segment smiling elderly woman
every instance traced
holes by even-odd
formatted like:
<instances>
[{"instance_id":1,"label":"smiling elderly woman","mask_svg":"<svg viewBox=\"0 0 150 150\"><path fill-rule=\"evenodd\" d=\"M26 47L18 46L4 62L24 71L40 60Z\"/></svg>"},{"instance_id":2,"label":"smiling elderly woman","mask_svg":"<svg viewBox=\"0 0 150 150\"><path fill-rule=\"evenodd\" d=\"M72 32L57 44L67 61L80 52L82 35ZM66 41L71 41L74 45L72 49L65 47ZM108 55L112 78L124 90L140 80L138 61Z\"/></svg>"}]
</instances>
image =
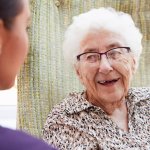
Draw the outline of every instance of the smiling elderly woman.
<instances>
[{"instance_id":1,"label":"smiling elderly woman","mask_svg":"<svg viewBox=\"0 0 150 150\"><path fill-rule=\"evenodd\" d=\"M72 93L60 104L56 106L48 116L43 132L43 139L50 144L52 144L56 147L63 150L70 149L74 150L79 149L89 150L90 149L102 149L106 150L111 149L115 150L138 149L146 150L150 149L150 91L146 88L137 88L139 89L130 88L130 83L138 65L139 59L142 49L141 41L142 39L142 35L139 30L135 25L130 15L122 12L118 12L111 8L101 8L99 9L94 9L86 13L80 15L74 18L73 22L66 31L64 43L63 47L66 59L73 65L81 83L85 86L85 91L81 93Z\"/></svg>"}]
</instances>

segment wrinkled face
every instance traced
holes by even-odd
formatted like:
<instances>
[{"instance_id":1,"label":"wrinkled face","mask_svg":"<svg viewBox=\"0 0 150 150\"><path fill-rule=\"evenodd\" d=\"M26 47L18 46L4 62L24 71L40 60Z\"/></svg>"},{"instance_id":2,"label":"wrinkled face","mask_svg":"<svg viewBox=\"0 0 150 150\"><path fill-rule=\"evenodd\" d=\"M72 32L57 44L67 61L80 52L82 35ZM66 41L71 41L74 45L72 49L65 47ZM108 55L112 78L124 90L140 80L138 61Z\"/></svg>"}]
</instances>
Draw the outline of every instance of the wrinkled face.
<instances>
[{"instance_id":1,"label":"wrinkled face","mask_svg":"<svg viewBox=\"0 0 150 150\"><path fill-rule=\"evenodd\" d=\"M80 60L75 67L77 74L78 75L80 80L86 88L88 97L93 104L97 105L97 103L108 103L120 101L123 97L124 98L128 90L135 66L135 62L132 53L128 53L120 57L116 60L111 62L107 59L106 55L101 55L101 60L95 63L88 63L90 62ZM124 39L118 35L107 31L100 31L102 32L97 32L89 33L84 39L81 43L80 48L80 54L86 52L90 52L88 51L95 52L104 53L110 49L118 47L127 46Z\"/></svg>"},{"instance_id":2,"label":"wrinkled face","mask_svg":"<svg viewBox=\"0 0 150 150\"><path fill-rule=\"evenodd\" d=\"M23 9L20 14L17 15L14 21L11 29L6 29L4 25L2 19L0 22L0 89L6 89L11 87L14 83L14 82L16 75L19 71L21 65L24 61L25 58L27 54L28 48L28 43L27 30L26 32L27 27L29 24L30 12L29 7L28 0L22 0L23 4Z\"/></svg>"}]
</instances>

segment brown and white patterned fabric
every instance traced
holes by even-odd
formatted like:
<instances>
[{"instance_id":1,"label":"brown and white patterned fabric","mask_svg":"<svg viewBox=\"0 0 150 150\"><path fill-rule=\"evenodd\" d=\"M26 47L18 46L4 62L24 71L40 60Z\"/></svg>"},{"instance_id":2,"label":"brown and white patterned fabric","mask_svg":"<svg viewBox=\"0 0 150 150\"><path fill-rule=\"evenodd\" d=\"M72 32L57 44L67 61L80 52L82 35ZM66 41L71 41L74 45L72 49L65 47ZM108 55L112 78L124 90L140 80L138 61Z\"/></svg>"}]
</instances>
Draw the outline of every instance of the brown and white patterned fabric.
<instances>
[{"instance_id":1,"label":"brown and white patterned fabric","mask_svg":"<svg viewBox=\"0 0 150 150\"><path fill-rule=\"evenodd\" d=\"M47 143L52 144L56 147L61 150L150 150L150 88L131 88L128 93L126 99L128 111L128 121L129 132L126 132L119 128L108 116L102 109L93 105L86 100L83 96L84 92L80 93L72 93L66 98L65 98L63 102L56 106L48 116L46 123L43 130L43 138Z\"/></svg>"}]
</instances>

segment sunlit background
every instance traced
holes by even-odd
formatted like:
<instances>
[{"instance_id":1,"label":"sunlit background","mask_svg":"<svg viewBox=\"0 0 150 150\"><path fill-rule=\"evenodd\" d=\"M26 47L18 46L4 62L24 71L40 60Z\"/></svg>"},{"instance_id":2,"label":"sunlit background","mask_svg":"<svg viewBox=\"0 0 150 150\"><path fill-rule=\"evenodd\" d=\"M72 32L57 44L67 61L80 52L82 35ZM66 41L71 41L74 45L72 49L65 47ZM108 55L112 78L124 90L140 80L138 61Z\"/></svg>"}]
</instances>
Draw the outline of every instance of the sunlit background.
<instances>
[{"instance_id":1,"label":"sunlit background","mask_svg":"<svg viewBox=\"0 0 150 150\"><path fill-rule=\"evenodd\" d=\"M14 129L16 128L16 120L17 104L17 92L16 83L15 86L12 88L8 90L0 91L0 125L6 127Z\"/></svg>"}]
</instances>

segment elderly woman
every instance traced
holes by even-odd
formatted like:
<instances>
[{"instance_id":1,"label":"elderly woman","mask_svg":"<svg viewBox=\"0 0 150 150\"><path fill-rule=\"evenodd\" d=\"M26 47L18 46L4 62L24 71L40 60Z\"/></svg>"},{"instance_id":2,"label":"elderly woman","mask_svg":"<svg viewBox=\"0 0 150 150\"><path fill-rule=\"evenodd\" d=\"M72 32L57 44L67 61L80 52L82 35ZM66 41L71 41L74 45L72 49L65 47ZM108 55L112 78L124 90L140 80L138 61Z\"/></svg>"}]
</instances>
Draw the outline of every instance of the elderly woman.
<instances>
[{"instance_id":1,"label":"elderly woman","mask_svg":"<svg viewBox=\"0 0 150 150\"><path fill-rule=\"evenodd\" d=\"M111 8L101 8L99 9L94 9L86 13L80 15L74 18L73 22L66 31L64 43L63 47L66 58L73 66L82 84L84 85L85 89L82 93L72 93L60 104L56 106L48 116L43 132L43 139L47 142L62 150L70 149L74 150L78 149L91 150L102 149L106 150L110 149L117 150L137 149L146 150L150 149L150 93L149 89L143 88L135 89L130 87L130 83L139 63L139 59L142 49L141 41L142 35L139 30L135 25L130 15L122 12L118 12Z\"/></svg>"}]
</instances>

